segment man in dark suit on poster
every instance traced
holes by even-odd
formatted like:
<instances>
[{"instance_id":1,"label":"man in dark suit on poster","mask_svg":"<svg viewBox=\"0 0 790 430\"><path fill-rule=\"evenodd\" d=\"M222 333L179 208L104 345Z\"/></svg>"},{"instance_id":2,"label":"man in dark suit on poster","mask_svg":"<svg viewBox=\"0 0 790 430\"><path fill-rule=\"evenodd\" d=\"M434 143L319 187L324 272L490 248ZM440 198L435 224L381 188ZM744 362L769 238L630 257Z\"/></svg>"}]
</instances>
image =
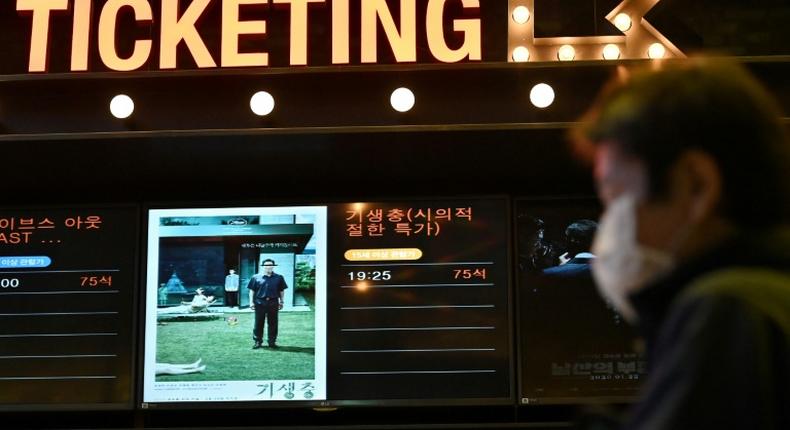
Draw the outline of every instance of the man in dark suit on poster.
<instances>
[{"instance_id":1,"label":"man in dark suit on poster","mask_svg":"<svg viewBox=\"0 0 790 430\"><path fill-rule=\"evenodd\" d=\"M584 219L575 221L568 226L565 231L565 236L567 252L559 258L566 261L558 266L548 268L543 271L544 275L556 277L569 277L588 278L592 283L592 278L590 267L594 255L590 253L591 245L597 229L597 222L590 220Z\"/></svg>"},{"instance_id":2,"label":"man in dark suit on poster","mask_svg":"<svg viewBox=\"0 0 790 430\"><path fill-rule=\"evenodd\" d=\"M283 306L283 300L284 290L288 288L283 276L275 273L273 269L276 264L273 259L265 259L261 264L262 269L260 273L252 277L247 287L249 291L251 309L255 310L255 318L253 334L254 342L253 350L262 348L263 332L264 323L268 320L267 341L269 348L277 348L276 342L278 331L278 315Z\"/></svg>"}]
</instances>

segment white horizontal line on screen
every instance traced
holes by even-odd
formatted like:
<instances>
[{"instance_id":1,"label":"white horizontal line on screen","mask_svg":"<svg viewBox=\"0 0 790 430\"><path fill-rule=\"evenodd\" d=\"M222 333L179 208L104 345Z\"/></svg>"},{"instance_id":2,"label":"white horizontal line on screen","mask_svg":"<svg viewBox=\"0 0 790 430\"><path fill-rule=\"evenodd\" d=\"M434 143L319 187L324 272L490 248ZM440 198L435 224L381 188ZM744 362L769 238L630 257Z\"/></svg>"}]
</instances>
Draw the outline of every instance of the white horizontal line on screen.
<instances>
[{"instance_id":1,"label":"white horizontal line on screen","mask_svg":"<svg viewBox=\"0 0 790 430\"><path fill-rule=\"evenodd\" d=\"M0 269L0 274L35 274L58 273L77 273L81 272L86 273L109 272L120 272L120 269L98 269L94 270L90 269L76 270L41 270L19 271L8 271Z\"/></svg>"},{"instance_id":2,"label":"white horizontal line on screen","mask_svg":"<svg viewBox=\"0 0 790 430\"><path fill-rule=\"evenodd\" d=\"M119 333L59 333L47 333L45 334L4 334L0 335L0 338L13 338L36 337L71 337L94 336L115 336Z\"/></svg>"},{"instance_id":3,"label":"white horizontal line on screen","mask_svg":"<svg viewBox=\"0 0 790 430\"><path fill-rule=\"evenodd\" d=\"M427 263L387 263L377 264L373 263L355 264L343 264L340 266L347 267L374 267L407 266L438 266L461 265L493 265L494 262L487 261L489 262L455 262Z\"/></svg>"},{"instance_id":4,"label":"white horizontal line on screen","mask_svg":"<svg viewBox=\"0 0 790 430\"><path fill-rule=\"evenodd\" d=\"M94 312L44 312L34 313L36 312L28 313L0 313L0 316L53 316L76 315L114 315L120 313L115 311L98 311Z\"/></svg>"},{"instance_id":5,"label":"white horizontal line on screen","mask_svg":"<svg viewBox=\"0 0 790 430\"><path fill-rule=\"evenodd\" d=\"M63 376L41 377L37 377L22 376L18 377L0 377L0 380L69 380L92 379L116 379L116 376Z\"/></svg>"},{"instance_id":6,"label":"white horizontal line on screen","mask_svg":"<svg viewBox=\"0 0 790 430\"><path fill-rule=\"evenodd\" d=\"M494 308L496 305L490 305L425 305L403 306L372 306L350 307L341 307L341 310L374 310L397 309L433 309L456 308Z\"/></svg>"},{"instance_id":7,"label":"white horizontal line on screen","mask_svg":"<svg viewBox=\"0 0 790 430\"><path fill-rule=\"evenodd\" d=\"M6 356L0 356L0 359L49 359L72 358L108 358L117 357L117 354L82 354L78 355L28 355Z\"/></svg>"},{"instance_id":8,"label":"white horizontal line on screen","mask_svg":"<svg viewBox=\"0 0 790 430\"><path fill-rule=\"evenodd\" d=\"M468 374L491 373L496 373L496 370L424 370L422 371L381 371L359 372L339 372L343 375L390 375L413 374Z\"/></svg>"},{"instance_id":9,"label":"white horizontal line on screen","mask_svg":"<svg viewBox=\"0 0 790 430\"><path fill-rule=\"evenodd\" d=\"M456 284L395 284L367 285L363 287L351 285L345 285L340 287L346 289L388 288L412 288L435 287L478 287L476 286L490 287L496 285L492 283L458 283Z\"/></svg>"},{"instance_id":10,"label":"white horizontal line on screen","mask_svg":"<svg viewBox=\"0 0 790 430\"><path fill-rule=\"evenodd\" d=\"M379 350L341 350L342 353L390 353L413 352L490 352L495 351L495 348L448 348L444 349L393 349L385 350L387 349Z\"/></svg>"},{"instance_id":11,"label":"white horizontal line on screen","mask_svg":"<svg viewBox=\"0 0 790 430\"><path fill-rule=\"evenodd\" d=\"M0 296L11 295L51 295L74 294L111 294L118 293L120 290L98 290L96 291L37 291L30 292L26 291L4 292L0 293Z\"/></svg>"},{"instance_id":12,"label":"white horizontal line on screen","mask_svg":"<svg viewBox=\"0 0 790 430\"><path fill-rule=\"evenodd\" d=\"M341 331L348 332L364 332L387 331L429 331L452 330L492 330L496 327L490 326L479 327L475 326L462 326L458 327L453 326L449 327L395 327L373 328L347 328L341 329Z\"/></svg>"}]
</instances>

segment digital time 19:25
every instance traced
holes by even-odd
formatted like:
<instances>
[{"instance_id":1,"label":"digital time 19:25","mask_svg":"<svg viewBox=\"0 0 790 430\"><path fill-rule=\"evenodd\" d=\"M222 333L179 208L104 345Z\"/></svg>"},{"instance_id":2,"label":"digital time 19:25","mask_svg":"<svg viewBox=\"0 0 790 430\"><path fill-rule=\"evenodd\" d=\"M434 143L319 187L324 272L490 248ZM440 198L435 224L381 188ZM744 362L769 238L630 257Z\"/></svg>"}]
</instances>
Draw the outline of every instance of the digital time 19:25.
<instances>
[{"instance_id":1,"label":"digital time 19:25","mask_svg":"<svg viewBox=\"0 0 790 430\"><path fill-rule=\"evenodd\" d=\"M358 271L348 272L348 275L351 281L363 281L367 280L372 281L387 281L392 279L392 275L390 270L385 270L381 271Z\"/></svg>"}]
</instances>

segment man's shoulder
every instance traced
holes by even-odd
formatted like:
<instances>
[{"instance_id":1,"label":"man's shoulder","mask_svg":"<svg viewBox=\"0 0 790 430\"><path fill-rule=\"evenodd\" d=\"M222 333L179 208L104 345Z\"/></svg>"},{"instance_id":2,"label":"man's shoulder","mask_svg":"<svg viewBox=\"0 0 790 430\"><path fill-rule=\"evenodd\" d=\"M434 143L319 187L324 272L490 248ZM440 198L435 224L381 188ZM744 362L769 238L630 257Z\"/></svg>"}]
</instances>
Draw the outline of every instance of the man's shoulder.
<instances>
[{"instance_id":1,"label":"man's shoulder","mask_svg":"<svg viewBox=\"0 0 790 430\"><path fill-rule=\"evenodd\" d=\"M702 276L693 282L684 292L680 299L680 303L717 303L726 302L735 307L755 311L773 320L790 333L790 286L790 272L767 268L733 267L716 271Z\"/></svg>"},{"instance_id":2,"label":"man's shoulder","mask_svg":"<svg viewBox=\"0 0 790 430\"><path fill-rule=\"evenodd\" d=\"M754 303L770 304L774 306L790 306L790 272L764 268L734 267L716 271L702 276L692 282L684 292L682 299L686 300L722 298L729 298Z\"/></svg>"},{"instance_id":3,"label":"man's shoulder","mask_svg":"<svg viewBox=\"0 0 790 430\"><path fill-rule=\"evenodd\" d=\"M277 278L272 279L278 284L279 284L279 288L283 289L287 289L287 284L283 275L277 274L276 273L272 275Z\"/></svg>"},{"instance_id":4,"label":"man's shoulder","mask_svg":"<svg viewBox=\"0 0 790 430\"><path fill-rule=\"evenodd\" d=\"M562 265L549 268L543 270L543 275L554 276L569 276L589 274L590 272L590 264L583 264L573 263L572 261Z\"/></svg>"}]
</instances>

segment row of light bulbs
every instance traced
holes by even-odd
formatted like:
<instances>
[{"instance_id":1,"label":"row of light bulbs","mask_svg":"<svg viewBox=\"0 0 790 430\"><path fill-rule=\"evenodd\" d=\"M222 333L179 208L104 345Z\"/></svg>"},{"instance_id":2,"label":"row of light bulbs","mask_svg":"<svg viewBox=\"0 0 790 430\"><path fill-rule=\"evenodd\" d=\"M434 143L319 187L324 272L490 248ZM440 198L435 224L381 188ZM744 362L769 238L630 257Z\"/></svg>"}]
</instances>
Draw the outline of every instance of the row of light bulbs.
<instances>
[{"instance_id":1,"label":"row of light bulbs","mask_svg":"<svg viewBox=\"0 0 790 430\"><path fill-rule=\"evenodd\" d=\"M526 6L521 5L514 8L512 15L513 20L518 24L522 25L527 23L532 15ZM625 32L629 30L632 26L632 21L629 15L624 13L620 13L614 17L614 24L620 31Z\"/></svg>"},{"instance_id":2,"label":"row of light bulbs","mask_svg":"<svg viewBox=\"0 0 790 430\"><path fill-rule=\"evenodd\" d=\"M393 91L390 98L390 102L393 109L402 113L410 111L416 103L416 97L410 89L402 87ZM250 98L250 108L255 115L263 117L273 112L275 105L274 97L266 91L259 91ZM541 83L534 86L530 92L530 100L535 107L546 108L553 103L555 95L553 88L549 84ZM132 98L124 94L116 95L111 101L110 106L111 115L119 119L127 119L133 114L135 106ZM527 24L531 17L531 11L525 6L521 5L514 8L512 12L512 19L519 25ZM574 47L566 44L559 47L556 57L561 61L571 61L575 59L576 52ZM631 16L621 13L614 17L614 25L623 32L630 30L632 26ZM602 50L602 58L609 60L619 59L621 55L620 48L615 44L606 44ZM666 49L661 43L654 43L648 47L648 57L652 59L659 59L665 57ZM518 46L513 50L512 57L515 62L527 62L530 57L530 53L526 46Z\"/></svg>"},{"instance_id":3,"label":"row of light bulbs","mask_svg":"<svg viewBox=\"0 0 790 430\"><path fill-rule=\"evenodd\" d=\"M616 60L620 58L621 54L620 48L615 44L606 44L603 48L601 54L602 58L609 60ZM574 47L566 44L561 46L558 50L557 55L558 60L563 61L570 61L574 60L576 56L576 52ZM660 43L653 43L648 48L647 54L649 59L659 59L664 58L667 49ZM525 62L529 61L530 53L528 49L524 46L519 46L514 49L512 56L513 60L517 62Z\"/></svg>"},{"instance_id":4,"label":"row of light bulbs","mask_svg":"<svg viewBox=\"0 0 790 430\"><path fill-rule=\"evenodd\" d=\"M409 111L416 105L416 98L414 92L408 88L402 87L393 91L390 97L390 103L393 109L399 112L404 113ZM275 99L269 92L263 91L258 91L250 98L250 109L256 115L262 117L269 115L275 109ZM135 109L135 104L132 98L125 94L120 94L113 97L110 103L110 111L113 116L118 119L127 119L131 117ZM541 83L534 86L530 92L530 100L535 107L544 108L549 106L553 103L555 95L552 87L545 83Z\"/></svg>"},{"instance_id":5,"label":"row of light bulbs","mask_svg":"<svg viewBox=\"0 0 790 430\"><path fill-rule=\"evenodd\" d=\"M521 5L514 8L512 14L512 18L517 24L522 25L527 23L532 15L526 6ZM614 17L614 24L618 29L624 33L631 29L632 25L632 20L629 14L621 13ZM577 55L574 47L568 44L560 46L557 52L557 58L561 61L573 61ZM620 48L615 44L606 44L601 51L602 58L609 60L616 60L620 58L621 54ZM662 59L666 54L666 48L660 43L653 43L648 48L647 54L649 59ZM530 53L526 46L518 46L513 50L512 57L515 62L525 62L529 61Z\"/></svg>"}]
</instances>

